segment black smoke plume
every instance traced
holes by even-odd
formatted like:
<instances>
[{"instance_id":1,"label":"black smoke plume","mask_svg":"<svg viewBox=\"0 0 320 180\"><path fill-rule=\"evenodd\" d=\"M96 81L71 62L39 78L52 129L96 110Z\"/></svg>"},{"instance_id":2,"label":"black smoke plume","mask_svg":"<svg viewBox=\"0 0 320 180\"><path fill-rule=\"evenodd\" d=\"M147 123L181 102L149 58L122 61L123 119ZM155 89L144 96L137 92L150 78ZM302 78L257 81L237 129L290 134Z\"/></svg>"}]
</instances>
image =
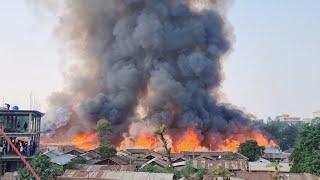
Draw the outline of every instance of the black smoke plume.
<instances>
[{"instance_id":1,"label":"black smoke plume","mask_svg":"<svg viewBox=\"0 0 320 180\"><path fill-rule=\"evenodd\" d=\"M223 104L219 103L219 90L222 80L222 61L231 48L232 34L225 17L225 10L227 5L226 0L91 0L71 0L66 2L57 27L57 34L68 50L72 55L70 70L66 73L66 87L62 92L54 93L49 100L51 110L48 114L44 129L57 130L61 129L68 133L90 130L100 118L106 118L113 124L115 132L114 143L120 142L123 138L137 135L140 131L150 131L154 128L164 123L171 132L180 131L192 127L206 139L211 133L216 135L236 133L246 127L249 121L243 112ZM59 131L51 131L51 136L64 137L66 133L56 133Z\"/></svg>"}]
</instances>

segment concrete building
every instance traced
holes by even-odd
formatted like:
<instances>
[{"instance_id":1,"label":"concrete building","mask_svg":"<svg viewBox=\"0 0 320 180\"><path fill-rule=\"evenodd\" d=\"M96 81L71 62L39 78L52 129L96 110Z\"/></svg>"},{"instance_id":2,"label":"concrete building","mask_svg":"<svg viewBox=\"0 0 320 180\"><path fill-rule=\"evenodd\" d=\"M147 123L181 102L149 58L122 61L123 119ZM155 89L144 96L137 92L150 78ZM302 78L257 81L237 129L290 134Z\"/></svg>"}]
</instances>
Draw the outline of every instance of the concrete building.
<instances>
[{"instance_id":1,"label":"concrete building","mask_svg":"<svg viewBox=\"0 0 320 180\"><path fill-rule=\"evenodd\" d=\"M39 153L40 131L40 127L41 117L44 115L40 112L36 111L32 111L18 110L18 108L14 108L14 110L9 110L10 105L6 110L2 109L0 111L0 126L10 139L10 140L20 152L27 160L31 160L35 154ZM16 154L13 149L0 133L0 174L2 175L6 172L12 172L24 167L23 163L20 159Z\"/></svg>"},{"instance_id":2,"label":"concrete building","mask_svg":"<svg viewBox=\"0 0 320 180\"><path fill-rule=\"evenodd\" d=\"M286 122L289 124L305 123L301 117L298 117L292 116L288 114L281 114L283 115L276 116L276 120Z\"/></svg>"},{"instance_id":3,"label":"concrete building","mask_svg":"<svg viewBox=\"0 0 320 180\"><path fill-rule=\"evenodd\" d=\"M317 112L313 112L313 118L315 119L316 118L320 118L320 111L315 111Z\"/></svg>"}]
</instances>

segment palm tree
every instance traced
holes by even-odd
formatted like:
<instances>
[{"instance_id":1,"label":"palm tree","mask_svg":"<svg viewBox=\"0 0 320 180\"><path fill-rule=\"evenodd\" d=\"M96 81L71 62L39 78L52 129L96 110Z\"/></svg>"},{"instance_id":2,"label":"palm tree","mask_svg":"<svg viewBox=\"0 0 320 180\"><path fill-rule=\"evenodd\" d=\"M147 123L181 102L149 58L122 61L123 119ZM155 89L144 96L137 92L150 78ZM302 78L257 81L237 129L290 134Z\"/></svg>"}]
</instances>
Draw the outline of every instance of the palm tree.
<instances>
[{"instance_id":1,"label":"palm tree","mask_svg":"<svg viewBox=\"0 0 320 180\"><path fill-rule=\"evenodd\" d=\"M169 167L172 168L173 168L171 156L171 148L168 147L168 143L164 136L166 129L165 125L163 124L157 129L156 129L154 133L157 135L159 135L161 140L163 144L163 146L168 157L169 163Z\"/></svg>"},{"instance_id":2,"label":"palm tree","mask_svg":"<svg viewBox=\"0 0 320 180\"><path fill-rule=\"evenodd\" d=\"M273 162L270 164L266 166L268 167L273 167L274 169L274 173L272 175L272 179L275 180L282 180L283 178L280 174L280 168L282 167L279 162L280 161L277 161Z\"/></svg>"}]
</instances>

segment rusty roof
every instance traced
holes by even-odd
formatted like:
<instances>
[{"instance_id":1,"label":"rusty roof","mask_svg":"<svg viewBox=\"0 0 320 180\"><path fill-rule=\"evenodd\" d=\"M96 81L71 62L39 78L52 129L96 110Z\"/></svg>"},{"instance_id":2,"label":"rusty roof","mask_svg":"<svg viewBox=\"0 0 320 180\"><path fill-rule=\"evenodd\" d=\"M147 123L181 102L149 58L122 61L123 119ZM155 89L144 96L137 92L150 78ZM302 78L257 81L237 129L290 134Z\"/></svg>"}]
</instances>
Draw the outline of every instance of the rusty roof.
<instances>
[{"instance_id":1,"label":"rusty roof","mask_svg":"<svg viewBox=\"0 0 320 180\"><path fill-rule=\"evenodd\" d=\"M212 169L215 167L219 167L231 170L243 170L243 171L247 170L247 162L242 160L211 160L203 159L199 159L197 160L193 160L193 167L196 169L203 168L208 169Z\"/></svg>"},{"instance_id":2,"label":"rusty roof","mask_svg":"<svg viewBox=\"0 0 320 180\"><path fill-rule=\"evenodd\" d=\"M134 171L136 170L136 166L134 165L92 165L84 164L80 164L75 167L79 170L88 171L99 171L103 170L116 171Z\"/></svg>"},{"instance_id":3,"label":"rusty roof","mask_svg":"<svg viewBox=\"0 0 320 180\"><path fill-rule=\"evenodd\" d=\"M130 159L126 157L116 155L114 156L113 156L103 159L100 160L95 162L95 164L99 164L103 163L107 161L111 161L115 163L115 164L122 165L126 165L130 164Z\"/></svg>"},{"instance_id":4,"label":"rusty roof","mask_svg":"<svg viewBox=\"0 0 320 180\"><path fill-rule=\"evenodd\" d=\"M244 172L240 171L236 173L236 177L242 178L246 180L272 180L272 172ZM320 180L320 177L318 177L314 175L306 173L280 173L280 174L284 179L285 180Z\"/></svg>"},{"instance_id":5,"label":"rusty roof","mask_svg":"<svg viewBox=\"0 0 320 180\"><path fill-rule=\"evenodd\" d=\"M271 163L257 162L248 162L248 170L251 171L261 172L262 171L268 172L275 171L274 168L275 167L272 167ZM279 163L280 165L280 172L288 172L290 171L290 167L289 163L285 163L281 162Z\"/></svg>"},{"instance_id":6,"label":"rusty roof","mask_svg":"<svg viewBox=\"0 0 320 180\"><path fill-rule=\"evenodd\" d=\"M183 154L185 156L198 156L205 155L213 157L218 157L223 155L227 152L212 151L208 152L196 152L188 151L184 151L180 153Z\"/></svg>"},{"instance_id":7,"label":"rusty roof","mask_svg":"<svg viewBox=\"0 0 320 180\"><path fill-rule=\"evenodd\" d=\"M158 157L157 157L153 159L148 161L141 166L142 169L143 167L150 164L151 165L157 165L161 167L166 167L170 164L168 162Z\"/></svg>"},{"instance_id":8,"label":"rusty roof","mask_svg":"<svg viewBox=\"0 0 320 180\"><path fill-rule=\"evenodd\" d=\"M67 154L68 153L73 152L71 151L76 151L80 153L81 154L82 154L86 152L74 146L65 146L63 147L62 148L63 153Z\"/></svg>"},{"instance_id":9,"label":"rusty roof","mask_svg":"<svg viewBox=\"0 0 320 180\"><path fill-rule=\"evenodd\" d=\"M136 172L130 172L122 171L124 172L106 171L90 171L70 170L66 170L64 174L62 176L58 177L58 180L72 180L74 179L79 180L84 179L105 180L129 180L127 179L134 180L141 180L145 179L152 180L172 180L173 178L173 174L163 173L156 173Z\"/></svg>"},{"instance_id":10,"label":"rusty roof","mask_svg":"<svg viewBox=\"0 0 320 180\"><path fill-rule=\"evenodd\" d=\"M141 154L146 155L151 153L152 152L154 151L147 149L127 149L124 151L126 151L132 154Z\"/></svg>"}]
</instances>

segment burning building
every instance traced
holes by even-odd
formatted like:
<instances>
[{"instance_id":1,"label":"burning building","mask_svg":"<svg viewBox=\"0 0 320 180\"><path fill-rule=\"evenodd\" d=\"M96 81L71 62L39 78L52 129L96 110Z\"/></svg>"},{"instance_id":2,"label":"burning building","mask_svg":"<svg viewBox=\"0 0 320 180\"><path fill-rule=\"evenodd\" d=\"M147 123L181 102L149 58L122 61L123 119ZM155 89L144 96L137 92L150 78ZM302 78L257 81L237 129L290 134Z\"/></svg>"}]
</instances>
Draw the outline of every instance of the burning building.
<instances>
[{"instance_id":1,"label":"burning building","mask_svg":"<svg viewBox=\"0 0 320 180\"><path fill-rule=\"evenodd\" d=\"M250 125L249 119L245 113L229 105L220 102L219 93L219 88L223 79L222 64L232 46L232 32L225 15L229 3L224 0L95 0L90 1L79 0L77 1L66 1L58 15L59 23L56 31L59 39L63 42L65 47L70 54L70 69L65 74L65 86L63 91L52 94L49 99L50 110L45 117L46 121L42 127L47 133L48 139L43 143L68 143L87 149L96 148L95 128L96 122L102 118L106 118L112 123L114 131L112 142L120 149L140 147L161 150L161 144L159 140L153 133L154 129L164 123L168 129L167 137L173 151L236 150L241 142L251 139L257 140L260 145L270 146L275 144L258 129Z\"/></svg>"}]
</instances>

